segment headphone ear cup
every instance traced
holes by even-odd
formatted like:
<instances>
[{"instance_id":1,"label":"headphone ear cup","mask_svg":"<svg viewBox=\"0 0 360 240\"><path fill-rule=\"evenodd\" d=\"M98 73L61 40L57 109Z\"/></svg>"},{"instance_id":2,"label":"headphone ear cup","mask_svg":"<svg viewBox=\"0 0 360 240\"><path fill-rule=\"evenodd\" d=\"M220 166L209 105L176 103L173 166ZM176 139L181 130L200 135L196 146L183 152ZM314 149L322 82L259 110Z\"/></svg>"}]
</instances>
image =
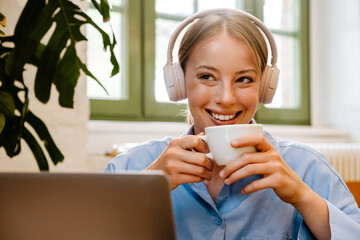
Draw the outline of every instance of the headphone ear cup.
<instances>
[{"instance_id":1,"label":"headphone ear cup","mask_svg":"<svg viewBox=\"0 0 360 240\"><path fill-rule=\"evenodd\" d=\"M264 70L262 74L262 76L260 88L260 94L259 101L264 104L268 104L272 102L274 96L277 88L279 76L280 71L279 70L276 65L272 66L267 65Z\"/></svg>"},{"instance_id":2,"label":"headphone ear cup","mask_svg":"<svg viewBox=\"0 0 360 240\"><path fill-rule=\"evenodd\" d=\"M165 84L169 97L170 101L179 101L187 98L186 92L184 74L183 70L181 66L178 62L171 63L173 64L168 63L163 67Z\"/></svg>"}]
</instances>

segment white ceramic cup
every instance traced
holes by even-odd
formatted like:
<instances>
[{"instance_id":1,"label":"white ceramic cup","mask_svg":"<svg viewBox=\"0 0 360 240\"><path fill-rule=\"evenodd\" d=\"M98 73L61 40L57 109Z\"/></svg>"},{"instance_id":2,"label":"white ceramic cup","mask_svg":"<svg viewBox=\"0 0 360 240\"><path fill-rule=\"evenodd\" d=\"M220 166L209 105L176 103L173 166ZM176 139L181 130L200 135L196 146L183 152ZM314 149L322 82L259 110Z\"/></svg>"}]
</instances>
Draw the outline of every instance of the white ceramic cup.
<instances>
[{"instance_id":1,"label":"white ceramic cup","mask_svg":"<svg viewBox=\"0 0 360 240\"><path fill-rule=\"evenodd\" d=\"M198 136L207 143L210 151L211 152L206 154L207 157L214 160L218 165L225 165L240 155L245 152L257 152L255 146L249 146L241 148L233 148L230 143L233 140L241 137L260 133L262 134L262 124L235 124L233 125L227 125L207 127L205 129L205 135Z\"/></svg>"}]
</instances>

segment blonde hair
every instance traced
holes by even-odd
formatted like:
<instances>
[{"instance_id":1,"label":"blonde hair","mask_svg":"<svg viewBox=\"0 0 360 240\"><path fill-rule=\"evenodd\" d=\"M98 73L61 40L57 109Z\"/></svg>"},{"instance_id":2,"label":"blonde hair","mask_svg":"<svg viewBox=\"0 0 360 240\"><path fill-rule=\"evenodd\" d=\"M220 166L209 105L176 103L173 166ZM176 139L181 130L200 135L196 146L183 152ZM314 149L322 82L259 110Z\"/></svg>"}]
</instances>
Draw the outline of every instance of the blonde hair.
<instances>
[{"instance_id":1,"label":"blonde hair","mask_svg":"<svg viewBox=\"0 0 360 240\"><path fill-rule=\"evenodd\" d=\"M234 37L243 41L247 44L252 55L259 77L261 75L267 63L268 55L268 51L266 41L263 34L255 24L247 17L241 14L232 12L220 11L218 12L209 14L197 20L188 28L181 41L178 53L179 62L182 66L184 73L186 70L186 63L194 47L203 39L222 33L226 33L233 37ZM188 111L187 120L189 124L193 124L193 119L189 110Z\"/></svg>"}]
</instances>

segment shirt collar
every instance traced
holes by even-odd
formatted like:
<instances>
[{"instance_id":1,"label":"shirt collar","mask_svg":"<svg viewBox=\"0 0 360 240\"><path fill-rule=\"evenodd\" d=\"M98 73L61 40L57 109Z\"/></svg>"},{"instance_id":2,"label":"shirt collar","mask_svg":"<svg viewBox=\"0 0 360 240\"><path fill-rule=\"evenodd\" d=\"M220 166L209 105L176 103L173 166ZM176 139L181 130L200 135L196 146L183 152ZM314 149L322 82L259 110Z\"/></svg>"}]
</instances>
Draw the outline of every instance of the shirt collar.
<instances>
[{"instance_id":1,"label":"shirt collar","mask_svg":"<svg viewBox=\"0 0 360 240\"><path fill-rule=\"evenodd\" d=\"M194 124L191 124L186 134L187 135L194 135Z\"/></svg>"}]
</instances>

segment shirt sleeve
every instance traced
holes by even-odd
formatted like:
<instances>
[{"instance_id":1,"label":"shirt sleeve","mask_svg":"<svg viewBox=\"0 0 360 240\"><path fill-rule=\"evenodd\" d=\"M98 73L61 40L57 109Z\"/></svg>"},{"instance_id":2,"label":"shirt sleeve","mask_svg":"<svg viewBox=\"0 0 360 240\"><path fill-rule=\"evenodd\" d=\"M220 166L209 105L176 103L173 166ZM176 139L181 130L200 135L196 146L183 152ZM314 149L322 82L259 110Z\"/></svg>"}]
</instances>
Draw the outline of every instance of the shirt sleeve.
<instances>
[{"instance_id":1,"label":"shirt sleeve","mask_svg":"<svg viewBox=\"0 0 360 240\"><path fill-rule=\"evenodd\" d=\"M347 186L340 176L327 160L324 154L318 152L306 146L295 144L283 146L283 155L291 168L295 170L302 180L327 202L329 214L329 221L331 233L331 239L360 239L360 211L355 200ZM315 239L305 222L304 221L300 224L300 228L296 239Z\"/></svg>"},{"instance_id":2,"label":"shirt sleeve","mask_svg":"<svg viewBox=\"0 0 360 240\"><path fill-rule=\"evenodd\" d=\"M330 165L326 164L316 168L318 175L316 175L318 182L316 189L318 193L327 203L329 214L329 221L331 233L331 239L359 239L360 233L360 211L353 196L345 183L334 169ZM305 230L303 227L300 231ZM323 173L328 172L327 175Z\"/></svg>"},{"instance_id":3,"label":"shirt sleeve","mask_svg":"<svg viewBox=\"0 0 360 240\"><path fill-rule=\"evenodd\" d=\"M129 170L134 171L143 170L159 157L168 144L171 138L168 137L161 140L153 140L140 144L117 156L112 159L107 165L104 170L105 173L113 173L127 171Z\"/></svg>"},{"instance_id":4,"label":"shirt sleeve","mask_svg":"<svg viewBox=\"0 0 360 240\"><path fill-rule=\"evenodd\" d=\"M330 168L333 172L329 174L330 176L325 180L324 178L321 182L330 184L326 192L322 195L326 202L328 207L331 233L331 239L360 239L360 211L354 198L346 184L336 172L334 169Z\"/></svg>"},{"instance_id":5,"label":"shirt sleeve","mask_svg":"<svg viewBox=\"0 0 360 240\"><path fill-rule=\"evenodd\" d=\"M128 160L125 154L121 154L115 157L109 162L104 170L105 173L117 173L115 172L126 170L127 162Z\"/></svg>"},{"instance_id":6,"label":"shirt sleeve","mask_svg":"<svg viewBox=\"0 0 360 240\"><path fill-rule=\"evenodd\" d=\"M329 215L329 219L331 235L331 239L359 239L360 233L360 229L359 210L357 206L356 202L354 202L352 196L347 196L342 195L343 197L340 202L337 202L337 204L346 204L341 207L336 206L332 203L325 199L328 207ZM304 221L303 220L300 227L297 239L299 240L316 239ZM341 194L338 195L341 196Z\"/></svg>"},{"instance_id":7,"label":"shirt sleeve","mask_svg":"<svg viewBox=\"0 0 360 240\"><path fill-rule=\"evenodd\" d=\"M329 213L331 232L331 239L359 239L360 235L360 226L359 221L354 221L359 219L358 214L359 209L355 209L353 204L349 206L346 212L342 211L330 202L326 200L329 211Z\"/></svg>"}]
</instances>

